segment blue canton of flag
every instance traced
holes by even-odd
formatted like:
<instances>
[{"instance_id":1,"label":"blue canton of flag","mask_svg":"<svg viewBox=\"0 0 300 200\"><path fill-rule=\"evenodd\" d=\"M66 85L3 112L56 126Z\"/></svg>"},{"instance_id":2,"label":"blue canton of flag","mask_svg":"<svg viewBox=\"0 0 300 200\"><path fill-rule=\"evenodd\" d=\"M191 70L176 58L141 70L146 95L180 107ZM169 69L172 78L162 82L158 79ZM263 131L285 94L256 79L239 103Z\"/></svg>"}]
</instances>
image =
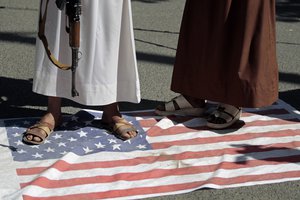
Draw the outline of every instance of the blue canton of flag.
<instances>
[{"instance_id":1,"label":"blue canton of flag","mask_svg":"<svg viewBox=\"0 0 300 200\"><path fill-rule=\"evenodd\" d=\"M27 145L22 142L22 137L27 128L36 123L36 119L5 120L5 125L7 128L7 132L9 144L13 157L15 161L41 160L46 159L56 159L61 157L67 153L72 152L78 155L84 155L91 154L103 151L110 152L128 152L138 150L148 150L152 148L146 139L146 134L139 124L139 122L134 117L123 115L125 119L133 124L138 130L138 136L130 140L124 141L118 138L101 127L100 119L101 117L101 113L81 111L74 115L66 117L65 116L64 123L48 137L44 144L38 145Z\"/></svg>"}]
</instances>

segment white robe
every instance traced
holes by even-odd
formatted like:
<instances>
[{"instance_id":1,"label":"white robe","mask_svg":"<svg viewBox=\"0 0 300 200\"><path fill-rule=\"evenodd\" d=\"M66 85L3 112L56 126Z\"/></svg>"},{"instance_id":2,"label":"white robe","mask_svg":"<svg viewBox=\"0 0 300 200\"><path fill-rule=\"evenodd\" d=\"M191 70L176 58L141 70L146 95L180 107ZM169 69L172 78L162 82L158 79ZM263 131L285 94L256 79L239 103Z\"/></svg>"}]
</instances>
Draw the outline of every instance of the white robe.
<instances>
[{"instance_id":1,"label":"white robe","mask_svg":"<svg viewBox=\"0 0 300 200\"><path fill-rule=\"evenodd\" d=\"M140 89L136 58L133 31L131 8L131 4L130 0L82 0L81 30L80 51L82 54L76 74L76 88L79 93L78 97L71 97L71 71L60 70L51 63L46 54L41 42L37 37L36 52L36 69L33 84L33 91L47 96L63 97L85 105L104 105L123 101L136 103L140 102ZM54 0L50 0L49 4L45 34L52 52L59 61L63 63L71 64L71 51L68 41L68 35L65 30L65 12L57 9Z\"/></svg>"}]
</instances>

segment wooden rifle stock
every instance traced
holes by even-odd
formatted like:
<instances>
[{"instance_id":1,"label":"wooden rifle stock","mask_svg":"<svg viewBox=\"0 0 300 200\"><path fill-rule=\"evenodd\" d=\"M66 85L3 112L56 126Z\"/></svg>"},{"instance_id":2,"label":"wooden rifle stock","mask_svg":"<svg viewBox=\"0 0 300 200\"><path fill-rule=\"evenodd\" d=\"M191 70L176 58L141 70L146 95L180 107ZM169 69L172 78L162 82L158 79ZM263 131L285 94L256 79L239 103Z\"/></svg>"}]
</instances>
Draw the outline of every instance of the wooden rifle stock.
<instances>
[{"instance_id":1,"label":"wooden rifle stock","mask_svg":"<svg viewBox=\"0 0 300 200\"><path fill-rule=\"evenodd\" d=\"M69 44L72 50L72 63L71 67L72 73L72 96L79 96L79 94L75 87L76 79L75 80L76 74L76 70L78 66L80 51L79 53L80 41L80 25L81 5L81 0L67 0L66 5L66 15L69 23L69 27L67 27L67 31L69 34Z\"/></svg>"}]
</instances>

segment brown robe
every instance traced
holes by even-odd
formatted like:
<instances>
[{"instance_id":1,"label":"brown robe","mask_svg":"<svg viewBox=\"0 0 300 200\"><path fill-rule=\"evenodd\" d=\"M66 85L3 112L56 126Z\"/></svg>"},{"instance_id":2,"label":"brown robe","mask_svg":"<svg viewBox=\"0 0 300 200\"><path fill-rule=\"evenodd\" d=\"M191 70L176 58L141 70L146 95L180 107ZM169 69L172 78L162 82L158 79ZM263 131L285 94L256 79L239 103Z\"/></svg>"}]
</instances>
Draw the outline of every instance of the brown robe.
<instances>
[{"instance_id":1,"label":"brown robe","mask_svg":"<svg viewBox=\"0 0 300 200\"><path fill-rule=\"evenodd\" d=\"M260 107L269 105L275 102L278 97L278 67L276 57L275 16L275 0L187 0L183 16L172 80L171 89L175 92L211 101L220 102L243 107Z\"/></svg>"}]
</instances>

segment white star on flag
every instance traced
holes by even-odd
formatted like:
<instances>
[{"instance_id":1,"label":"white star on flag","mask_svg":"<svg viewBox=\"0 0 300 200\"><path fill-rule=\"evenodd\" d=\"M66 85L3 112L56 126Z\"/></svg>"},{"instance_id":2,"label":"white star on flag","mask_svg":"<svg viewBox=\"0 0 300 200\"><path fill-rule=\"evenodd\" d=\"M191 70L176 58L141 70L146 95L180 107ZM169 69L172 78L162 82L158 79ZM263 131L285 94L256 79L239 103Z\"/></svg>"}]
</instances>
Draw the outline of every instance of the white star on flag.
<instances>
[{"instance_id":1,"label":"white star on flag","mask_svg":"<svg viewBox=\"0 0 300 200\"><path fill-rule=\"evenodd\" d=\"M124 142L124 143L128 143L131 144L131 140L129 139L125 141Z\"/></svg>"},{"instance_id":2,"label":"white star on flag","mask_svg":"<svg viewBox=\"0 0 300 200\"><path fill-rule=\"evenodd\" d=\"M114 139L108 139L110 145L112 143L116 143L118 142Z\"/></svg>"},{"instance_id":3,"label":"white star on flag","mask_svg":"<svg viewBox=\"0 0 300 200\"><path fill-rule=\"evenodd\" d=\"M16 141L18 142L14 142L17 146L21 145L25 145L24 144L21 140Z\"/></svg>"},{"instance_id":4,"label":"white star on flag","mask_svg":"<svg viewBox=\"0 0 300 200\"><path fill-rule=\"evenodd\" d=\"M74 142L78 140L77 139L72 137L68 139L70 142Z\"/></svg>"},{"instance_id":5,"label":"white star on flag","mask_svg":"<svg viewBox=\"0 0 300 200\"><path fill-rule=\"evenodd\" d=\"M66 144L62 142L58 143L59 148L60 147L62 146L66 147Z\"/></svg>"},{"instance_id":6,"label":"white star on flag","mask_svg":"<svg viewBox=\"0 0 300 200\"><path fill-rule=\"evenodd\" d=\"M46 144L50 144L51 142L51 140L47 139L47 141L46 139L44 143Z\"/></svg>"},{"instance_id":7,"label":"white star on flag","mask_svg":"<svg viewBox=\"0 0 300 200\"><path fill-rule=\"evenodd\" d=\"M117 150L115 149L121 150L120 146L122 145L120 144L114 144L113 146L113 150Z\"/></svg>"},{"instance_id":8,"label":"white star on flag","mask_svg":"<svg viewBox=\"0 0 300 200\"><path fill-rule=\"evenodd\" d=\"M37 154L32 155L33 157L38 158L42 158L43 156L43 154L35 153Z\"/></svg>"},{"instance_id":9,"label":"white star on flag","mask_svg":"<svg viewBox=\"0 0 300 200\"><path fill-rule=\"evenodd\" d=\"M56 151L52 148L48 147L45 151L49 153L50 152L54 152Z\"/></svg>"},{"instance_id":10,"label":"white star on flag","mask_svg":"<svg viewBox=\"0 0 300 200\"><path fill-rule=\"evenodd\" d=\"M21 149L22 150L18 150L18 153L22 154L23 153L27 153L25 150Z\"/></svg>"},{"instance_id":11,"label":"white star on flag","mask_svg":"<svg viewBox=\"0 0 300 200\"><path fill-rule=\"evenodd\" d=\"M13 137L18 137L22 135L16 132L17 133L13 134Z\"/></svg>"},{"instance_id":12,"label":"white star on flag","mask_svg":"<svg viewBox=\"0 0 300 200\"><path fill-rule=\"evenodd\" d=\"M141 145L141 144L136 147L139 149L146 149L146 146L145 145Z\"/></svg>"},{"instance_id":13,"label":"white star on flag","mask_svg":"<svg viewBox=\"0 0 300 200\"><path fill-rule=\"evenodd\" d=\"M85 126L87 126L92 125L92 121L88 121L84 122Z\"/></svg>"},{"instance_id":14,"label":"white star on flag","mask_svg":"<svg viewBox=\"0 0 300 200\"><path fill-rule=\"evenodd\" d=\"M81 131L77 133L81 136L79 137L87 137L87 135L88 133L81 130Z\"/></svg>"},{"instance_id":15,"label":"white star on flag","mask_svg":"<svg viewBox=\"0 0 300 200\"><path fill-rule=\"evenodd\" d=\"M83 148L83 149L86 155L87 154L91 152L93 152L93 150L90 150L89 147L85 147L87 148Z\"/></svg>"},{"instance_id":16,"label":"white star on flag","mask_svg":"<svg viewBox=\"0 0 300 200\"><path fill-rule=\"evenodd\" d=\"M99 144L95 144L97 148L105 148L106 145L101 144L101 142L97 143Z\"/></svg>"},{"instance_id":17,"label":"white star on flag","mask_svg":"<svg viewBox=\"0 0 300 200\"><path fill-rule=\"evenodd\" d=\"M56 139L61 139L62 137L62 135L60 134L55 134L53 137Z\"/></svg>"},{"instance_id":18,"label":"white star on flag","mask_svg":"<svg viewBox=\"0 0 300 200\"><path fill-rule=\"evenodd\" d=\"M78 116L72 116L71 120L74 121L78 121Z\"/></svg>"},{"instance_id":19,"label":"white star on flag","mask_svg":"<svg viewBox=\"0 0 300 200\"><path fill-rule=\"evenodd\" d=\"M59 153L62 155L64 155L68 153L69 152L64 151L64 152Z\"/></svg>"}]
</instances>

